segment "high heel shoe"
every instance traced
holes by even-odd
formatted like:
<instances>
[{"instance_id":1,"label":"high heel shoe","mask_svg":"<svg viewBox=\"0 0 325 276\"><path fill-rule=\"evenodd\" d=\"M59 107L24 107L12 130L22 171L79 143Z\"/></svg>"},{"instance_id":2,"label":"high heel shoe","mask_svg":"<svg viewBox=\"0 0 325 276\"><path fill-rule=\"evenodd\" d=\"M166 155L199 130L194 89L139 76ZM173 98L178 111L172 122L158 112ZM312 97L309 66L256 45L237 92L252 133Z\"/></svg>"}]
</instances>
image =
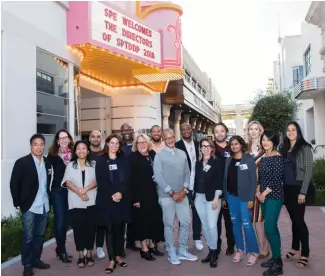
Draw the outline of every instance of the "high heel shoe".
<instances>
[{"instance_id":1,"label":"high heel shoe","mask_svg":"<svg viewBox=\"0 0 325 276\"><path fill-rule=\"evenodd\" d=\"M108 267L105 269L105 273L108 274L114 273L113 272L116 267L116 262L115 262L113 267L112 268Z\"/></svg>"},{"instance_id":2,"label":"high heel shoe","mask_svg":"<svg viewBox=\"0 0 325 276\"><path fill-rule=\"evenodd\" d=\"M56 257L59 258L60 254L59 250L58 249L58 248L55 249L56 255ZM69 254L66 252L68 258L71 259L74 257L70 254Z\"/></svg>"},{"instance_id":3,"label":"high heel shoe","mask_svg":"<svg viewBox=\"0 0 325 276\"><path fill-rule=\"evenodd\" d=\"M156 247L150 248L152 247L149 247L149 251L150 253L155 255L158 256L164 256L164 253L160 252Z\"/></svg>"},{"instance_id":4,"label":"high heel shoe","mask_svg":"<svg viewBox=\"0 0 325 276\"><path fill-rule=\"evenodd\" d=\"M64 263L71 263L72 261L68 256L68 254L66 253L61 253L63 254L58 254L58 256L59 260L63 262Z\"/></svg>"},{"instance_id":5,"label":"high heel shoe","mask_svg":"<svg viewBox=\"0 0 325 276\"><path fill-rule=\"evenodd\" d=\"M141 250L140 253L141 258L142 258L148 261L155 261L156 259L152 256L150 251L146 251L146 252Z\"/></svg>"}]
</instances>

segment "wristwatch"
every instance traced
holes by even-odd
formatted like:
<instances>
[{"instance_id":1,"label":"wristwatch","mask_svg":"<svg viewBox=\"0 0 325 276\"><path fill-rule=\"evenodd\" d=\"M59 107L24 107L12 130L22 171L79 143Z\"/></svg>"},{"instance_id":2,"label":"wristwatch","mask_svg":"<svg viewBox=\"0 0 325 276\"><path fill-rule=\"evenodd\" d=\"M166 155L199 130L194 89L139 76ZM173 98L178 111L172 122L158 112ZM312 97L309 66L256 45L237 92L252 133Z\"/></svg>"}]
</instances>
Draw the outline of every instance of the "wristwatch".
<instances>
[{"instance_id":1,"label":"wristwatch","mask_svg":"<svg viewBox=\"0 0 325 276\"><path fill-rule=\"evenodd\" d=\"M171 196L172 198L175 192L172 190L172 192L168 194Z\"/></svg>"}]
</instances>

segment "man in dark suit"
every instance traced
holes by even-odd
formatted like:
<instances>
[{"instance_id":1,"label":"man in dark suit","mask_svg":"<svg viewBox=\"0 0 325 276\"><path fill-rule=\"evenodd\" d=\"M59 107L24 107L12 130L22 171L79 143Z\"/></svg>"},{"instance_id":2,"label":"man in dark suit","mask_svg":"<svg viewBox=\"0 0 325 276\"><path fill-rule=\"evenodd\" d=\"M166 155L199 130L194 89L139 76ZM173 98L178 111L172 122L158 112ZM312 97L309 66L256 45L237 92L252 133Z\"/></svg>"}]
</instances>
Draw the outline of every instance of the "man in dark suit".
<instances>
[{"instance_id":1,"label":"man in dark suit","mask_svg":"<svg viewBox=\"0 0 325 276\"><path fill-rule=\"evenodd\" d=\"M203 245L201 239L201 233L202 227L200 219L195 208L194 203L192 199L192 194L194 186L195 170L196 161L199 159L199 143L193 140L192 126L188 123L183 123L180 128L181 134L182 139L176 142L175 147L184 151L186 154L191 175L188 196L192 211L192 222L193 238L196 249L201 251L203 249Z\"/></svg>"},{"instance_id":2,"label":"man in dark suit","mask_svg":"<svg viewBox=\"0 0 325 276\"><path fill-rule=\"evenodd\" d=\"M45 139L43 135L39 134L34 134L30 139L31 153L17 160L14 165L10 182L10 186L14 207L21 211L23 224L21 261L24 268L23 276L33 276L33 268L44 269L49 269L50 265L40 260L42 252L45 233L50 209L49 196L50 188L53 177L53 171L51 166L47 159L43 155L45 144Z\"/></svg>"}]
</instances>

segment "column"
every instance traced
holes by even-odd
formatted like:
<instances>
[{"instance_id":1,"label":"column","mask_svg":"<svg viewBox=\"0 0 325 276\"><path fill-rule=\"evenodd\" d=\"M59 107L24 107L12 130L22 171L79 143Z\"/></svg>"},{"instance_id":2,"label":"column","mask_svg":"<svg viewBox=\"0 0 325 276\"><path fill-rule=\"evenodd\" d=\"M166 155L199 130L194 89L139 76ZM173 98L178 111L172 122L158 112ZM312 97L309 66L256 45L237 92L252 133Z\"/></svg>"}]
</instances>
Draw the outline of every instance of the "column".
<instances>
[{"instance_id":1,"label":"column","mask_svg":"<svg viewBox=\"0 0 325 276\"><path fill-rule=\"evenodd\" d=\"M193 130L194 129L196 128L197 117L191 117L191 122L190 122Z\"/></svg>"},{"instance_id":2,"label":"column","mask_svg":"<svg viewBox=\"0 0 325 276\"><path fill-rule=\"evenodd\" d=\"M75 135L75 100L74 81L74 66L72 63L68 63L68 87L69 103L68 122L68 127L69 131L73 138Z\"/></svg>"},{"instance_id":3,"label":"column","mask_svg":"<svg viewBox=\"0 0 325 276\"><path fill-rule=\"evenodd\" d=\"M201 131L204 132L205 132L207 124L206 120L205 122L204 120L201 124Z\"/></svg>"},{"instance_id":4,"label":"column","mask_svg":"<svg viewBox=\"0 0 325 276\"><path fill-rule=\"evenodd\" d=\"M196 122L196 130L200 130L201 128L202 119L197 119Z\"/></svg>"},{"instance_id":5,"label":"column","mask_svg":"<svg viewBox=\"0 0 325 276\"><path fill-rule=\"evenodd\" d=\"M169 122L170 110L172 106L173 105L166 105L164 104L162 105L163 109L162 111L163 115L163 129L169 128Z\"/></svg>"},{"instance_id":6,"label":"column","mask_svg":"<svg viewBox=\"0 0 325 276\"><path fill-rule=\"evenodd\" d=\"M237 113L236 114L235 119L236 131L236 135L244 136L243 135L243 124L244 118L241 114Z\"/></svg>"},{"instance_id":7,"label":"column","mask_svg":"<svg viewBox=\"0 0 325 276\"><path fill-rule=\"evenodd\" d=\"M190 118L191 114L183 114L184 119L184 123L190 123Z\"/></svg>"},{"instance_id":8,"label":"column","mask_svg":"<svg viewBox=\"0 0 325 276\"><path fill-rule=\"evenodd\" d=\"M180 134L180 125L181 115L183 111L184 110L175 110L175 114L174 114L175 116L174 131L176 139L176 141L180 140L181 135Z\"/></svg>"}]
</instances>

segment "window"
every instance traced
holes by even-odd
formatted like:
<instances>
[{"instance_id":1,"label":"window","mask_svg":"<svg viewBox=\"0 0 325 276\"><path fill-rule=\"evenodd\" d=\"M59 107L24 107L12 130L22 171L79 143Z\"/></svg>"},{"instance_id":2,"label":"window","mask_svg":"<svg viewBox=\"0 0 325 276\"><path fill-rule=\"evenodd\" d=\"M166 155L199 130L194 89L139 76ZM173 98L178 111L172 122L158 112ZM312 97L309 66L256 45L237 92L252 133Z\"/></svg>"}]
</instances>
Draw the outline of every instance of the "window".
<instances>
[{"instance_id":1,"label":"window","mask_svg":"<svg viewBox=\"0 0 325 276\"><path fill-rule=\"evenodd\" d=\"M309 45L304 55L304 61L305 71L305 75L308 76L311 71L311 50Z\"/></svg>"},{"instance_id":2,"label":"window","mask_svg":"<svg viewBox=\"0 0 325 276\"><path fill-rule=\"evenodd\" d=\"M206 90L204 88L202 91L202 95L203 95L205 99L206 97Z\"/></svg>"},{"instance_id":3,"label":"window","mask_svg":"<svg viewBox=\"0 0 325 276\"><path fill-rule=\"evenodd\" d=\"M197 89L200 94L202 93L202 86L199 84L198 83Z\"/></svg>"},{"instance_id":4,"label":"window","mask_svg":"<svg viewBox=\"0 0 325 276\"><path fill-rule=\"evenodd\" d=\"M197 82L195 78L192 78L192 85L195 89L197 85Z\"/></svg>"},{"instance_id":5,"label":"window","mask_svg":"<svg viewBox=\"0 0 325 276\"><path fill-rule=\"evenodd\" d=\"M191 81L191 77L190 73L186 70L185 71L185 77L186 81L190 83Z\"/></svg>"},{"instance_id":6,"label":"window","mask_svg":"<svg viewBox=\"0 0 325 276\"><path fill-rule=\"evenodd\" d=\"M301 65L299 66L293 67L293 87L294 87L300 83L303 79L304 77L303 66Z\"/></svg>"},{"instance_id":7,"label":"window","mask_svg":"<svg viewBox=\"0 0 325 276\"><path fill-rule=\"evenodd\" d=\"M49 146L56 132L63 128L68 128L69 108L68 81L68 74L67 63L50 54L44 52L40 50L37 50L37 56L36 87L36 99L37 103L36 107L37 123L37 132L45 135L47 143L47 147Z\"/></svg>"}]
</instances>

